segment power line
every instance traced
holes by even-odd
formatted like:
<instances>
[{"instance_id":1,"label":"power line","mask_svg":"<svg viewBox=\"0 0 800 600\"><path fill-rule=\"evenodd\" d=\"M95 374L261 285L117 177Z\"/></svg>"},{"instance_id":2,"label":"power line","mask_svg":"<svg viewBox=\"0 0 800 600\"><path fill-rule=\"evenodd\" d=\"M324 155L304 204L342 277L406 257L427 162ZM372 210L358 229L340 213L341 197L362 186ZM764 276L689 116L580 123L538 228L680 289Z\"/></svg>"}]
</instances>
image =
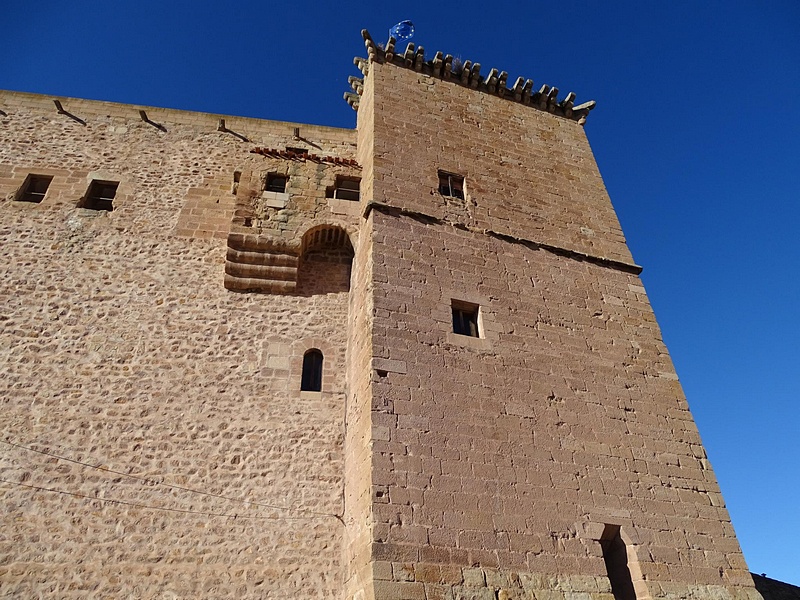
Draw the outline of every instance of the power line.
<instances>
[{"instance_id":1,"label":"power line","mask_svg":"<svg viewBox=\"0 0 800 600\"><path fill-rule=\"evenodd\" d=\"M11 481L0 478L0 482L12 485L23 487L37 491L54 493L89 500L97 500L103 502L128 506L136 508L158 511L162 511L205 516L221 517L230 518L235 520L240 518L254 520L292 520L292 518L282 517L253 516L197 511L164 507L159 507L115 499L95 497L53 488L47 488L24 483ZM348 535L347 530L345 530L344 535ZM342 523L344 521L337 516Z\"/></svg>"},{"instance_id":2,"label":"power line","mask_svg":"<svg viewBox=\"0 0 800 600\"><path fill-rule=\"evenodd\" d=\"M11 481L0 478L0 482L32 489L39 491L55 493L71 496L79 498L123 505L151 510L164 511L191 514L239 519L288 520L299 520L303 517L283 517L253 516L234 514L208 512L155 506L108 498L97 497L53 488L47 488L19 482Z\"/></svg>"},{"instance_id":3,"label":"power line","mask_svg":"<svg viewBox=\"0 0 800 600\"><path fill-rule=\"evenodd\" d=\"M176 485L163 483L153 479L119 471L98 465L94 465L74 459L12 442L5 439L0 442L16 448L28 451L93 469L130 478L155 486L160 486L183 491L221 499L228 501L237 502L256 507L300 513L316 516L334 517L344 525L343 517L337 514L321 512L293 507L288 507L255 502ZM52 489L40 488L44 491L50 491L67 494L71 493ZM15 483L26 487L39 488L18 482L9 482L5 483ZM134 506L141 506L147 508L157 509L158 507L132 504ZM166 509L162 510L171 510L181 512L194 512L175 509ZM297 519L314 517L283 517ZM122 501L117 501L122 504L130 504ZM237 516L235 515L218 515L222 516ZM88 497L92 499L103 499L99 498ZM250 519L259 517L246 517ZM206 513L215 515L217 513Z\"/></svg>"}]
</instances>

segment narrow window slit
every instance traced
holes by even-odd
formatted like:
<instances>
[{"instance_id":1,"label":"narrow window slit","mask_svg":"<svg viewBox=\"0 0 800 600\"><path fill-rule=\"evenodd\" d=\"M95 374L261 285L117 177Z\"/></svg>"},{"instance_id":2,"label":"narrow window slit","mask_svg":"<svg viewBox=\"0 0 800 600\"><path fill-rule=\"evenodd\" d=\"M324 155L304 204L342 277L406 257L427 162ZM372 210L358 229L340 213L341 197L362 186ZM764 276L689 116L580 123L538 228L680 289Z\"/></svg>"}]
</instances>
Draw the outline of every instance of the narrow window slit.
<instances>
[{"instance_id":1,"label":"narrow window slit","mask_svg":"<svg viewBox=\"0 0 800 600\"><path fill-rule=\"evenodd\" d=\"M323 353L317 349L310 349L305 354L303 358L302 374L301 379L301 391L306 391L321 392L322 383Z\"/></svg>"},{"instance_id":2,"label":"narrow window slit","mask_svg":"<svg viewBox=\"0 0 800 600\"><path fill-rule=\"evenodd\" d=\"M627 547L620 534L620 526L607 524L600 540L603 556L611 586L614 600L637 600L628 563Z\"/></svg>"}]
</instances>

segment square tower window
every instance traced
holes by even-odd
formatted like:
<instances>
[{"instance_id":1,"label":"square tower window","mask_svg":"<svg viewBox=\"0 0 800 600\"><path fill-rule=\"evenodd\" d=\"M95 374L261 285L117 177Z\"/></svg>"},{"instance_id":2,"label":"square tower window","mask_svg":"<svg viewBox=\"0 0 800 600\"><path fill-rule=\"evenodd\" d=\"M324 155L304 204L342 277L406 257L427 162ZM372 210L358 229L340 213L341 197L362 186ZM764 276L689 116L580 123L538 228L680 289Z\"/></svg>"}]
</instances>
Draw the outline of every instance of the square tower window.
<instances>
[{"instance_id":1,"label":"square tower window","mask_svg":"<svg viewBox=\"0 0 800 600\"><path fill-rule=\"evenodd\" d=\"M282 193L286 192L286 187L288 180L288 176L274 173L270 173L267 177L265 188L265 191L271 192Z\"/></svg>"},{"instance_id":2,"label":"square tower window","mask_svg":"<svg viewBox=\"0 0 800 600\"><path fill-rule=\"evenodd\" d=\"M464 199L464 177L459 175L445 172L440 170L438 173L439 183L439 193L445 196L452 197L460 199Z\"/></svg>"},{"instance_id":3,"label":"square tower window","mask_svg":"<svg viewBox=\"0 0 800 600\"><path fill-rule=\"evenodd\" d=\"M341 176L337 176L333 188L328 188L327 193L327 197L344 200L355 201L360 201L360 180L361 179Z\"/></svg>"},{"instance_id":4,"label":"square tower window","mask_svg":"<svg viewBox=\"0 0 800 600\"><path fill-rule=\"evenodd\" d=\"M476 338L480 337L479 322L479 307L478 305L456 300L452 300L452 312L453 332L457 334Z\"/></svg>"},{"instance_id":5,"label":"square tower window","mask_svg":"<svg viewBox=\"0 0 800 600\"><path fill-rule=\"evenodd\" d=\"M80 205L80 207L99 211L113 211L113 199L115 198L119 182L93 180L83 202Z\"/></svg>"},{"instance_id":6,"label":"square tower window","mask_svg":"<svg viewBox=\"0 0 800 600\"><path fill-rule=\"evenodd\" d=\"M17 198L18 201L37 203L41 203L53 178L52 176L39 175L29 174L24 183Z\"/></svg>"}]
</instances>

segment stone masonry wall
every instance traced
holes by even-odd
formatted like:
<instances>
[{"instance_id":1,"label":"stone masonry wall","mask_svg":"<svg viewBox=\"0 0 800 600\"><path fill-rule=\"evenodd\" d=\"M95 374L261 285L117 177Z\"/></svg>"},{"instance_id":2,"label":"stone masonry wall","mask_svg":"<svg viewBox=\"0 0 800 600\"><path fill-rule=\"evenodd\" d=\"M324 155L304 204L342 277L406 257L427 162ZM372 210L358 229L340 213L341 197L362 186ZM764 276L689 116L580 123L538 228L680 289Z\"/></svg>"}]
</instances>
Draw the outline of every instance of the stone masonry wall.
<instances>
[{"instance_id":1,"label":"stone masonry wall","mask_svg":"<svg viewBox=\"0 0 800 600\"><path fill-rule=\"evenodd\" d=\"M574 121L558 117L518 103L479 92L414 71L386 64L371 63L364 94L374 94L374 100L361 99L370 106L374 136L374 201L422 213L453 222L596 256L631 263L632 259L582 127ZM439 195L437 173L439 169L465 177L466 201Z\"/></svg>"},{"instance_id":2,"label":"stone masonry wall","mask_svg":"<svg viewBox=\"0 0 800 600\"><path fill-rule=\"evenodd\" d=\"M3 92L0 132L0 435L0 596L20 598L339 598L342 585L345 366L349 294L340 255L326 290L307 286L295 295L240 294L223 289L226 240L237 204L233 185L235 171L259 177L273 168L312 169L318 178L292 181L305 205L288 200L288 227L275 233L298 245L307 226L330 221L355 229L355 217L333 212L318 185L335 177L329 167L296 162L290 165L249 152L253 146L299 146L291 124L227 118L227 126L251 141L216 130L218 117L147 108L147 116L166 131L140 120L137 107L63 99L63 107L84 121L85 125L57 112L50 98ZM301 125L301 134L328 155L351 159L355 153L355 132ZM121 181L112 213L75 208L92 178ZM318 347L325 356L322 393L299 391L303 352ZM27 173L54 175L42 204L13 201Z\"/></svg>"},{"instance_id":3,"label":"stone masonry wall","mask_svg":"<svg viewBox=\"0 0 800 600\"><path fill-rule=\"evenodd\" d=\"M359 137L374 136L375 156L370 188L373 255L372 505L374 597L403 599L518 598L612 598L600 540L607 525L618 526L626 548L632 581L639 598L758 598L678 380L579 124L399 67L371 62L359 109L366 106L372 119L359 119ZM479 306L480 338L453 334L452 301ZM437 169L465 176L466 201L442 196L437 190Z\"/></svg>"},{"instance_id":4,"label":"stone masonry wall","mask_svg":"<svg viewBox=\"0 0 800 600\"><path fill-rule=\"evenodd\" d=\"M368 43L371 59L359 91L357 131L68 99L0 92L0 500L0 596L55 598L346 598L350 600L610 600L614 598L601 544L617 533L638 599L758 599L708 460L582 128L578 122L432 77L420 62L414 70L380 62L381 53ZM314 347L325 355L322 392L300 391L303 354ZM81 208L91 181L119 181L111 212ZM452 303L479 308L479 337L453 334ZM19 202L19 190L30 173L54 178L41 204ZM341 177L362 179L360 203L329 197ZM464 176L464 199L439 193L438 171ZM270 174L289 176L285 192L264 189Z\"/></svg>"},{"instance_id":5,"label":"stone masonry wall","mask_svg":"<svg viewBox=\"0 0 800 600\"><path fill-rule=\"evenodd\" d=\"M683 589L678 597L691 597L683 586L717 586L735 596L752 584L721 496L639 279L633 275L459 230L374 211L375 244L373 353L390 366L373 383L373 556L389 581L403 582L404 598L450 598L452 585L476 585L464 569L482 567L513 583L491 586L511 590L518 579L533 578L532 588L549 590L555 575L570 581L557 589L597 594L610 591L596 527L613 523L629 533L645 589L656 599ZM483 339L452 334L451 300L480 304Z\"/></svg>"}]
</instances>

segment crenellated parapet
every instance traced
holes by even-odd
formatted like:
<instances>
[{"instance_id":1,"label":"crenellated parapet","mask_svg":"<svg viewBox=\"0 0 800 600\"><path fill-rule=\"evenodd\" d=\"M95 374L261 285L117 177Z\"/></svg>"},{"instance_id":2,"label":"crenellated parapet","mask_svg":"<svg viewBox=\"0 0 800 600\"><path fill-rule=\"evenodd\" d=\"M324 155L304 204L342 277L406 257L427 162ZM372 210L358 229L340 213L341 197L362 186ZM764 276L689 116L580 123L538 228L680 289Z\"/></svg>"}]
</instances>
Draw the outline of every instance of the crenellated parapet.
<instances>
[{"instance_id":1,"label":"crenellated parapet","mask_svg":"<svg viewBox=\"0 0 800 600\"><path fill-rule=\"evenodd\" d=\"M424 47L410 42L403 51L396 47L396 39L392 36L383 47L375 43L368 31L364 28L361 32L369 58L354 57L354 63L365 77L368 73L370 63L376 62L392 64L502 98L583 123L596 104L594 100L575 105L576 93L570 92L560 100L558 87L543 84L534 92L534 80L518 77L510 88L507 72L492 68L485 77L481 72L481 64L468 60L462 61L440 51L426 61ZM348 80L353 91L344 93L344 99L357 111L363 90L363 79L351 76Z\"/></svg>"}]
</instances>

